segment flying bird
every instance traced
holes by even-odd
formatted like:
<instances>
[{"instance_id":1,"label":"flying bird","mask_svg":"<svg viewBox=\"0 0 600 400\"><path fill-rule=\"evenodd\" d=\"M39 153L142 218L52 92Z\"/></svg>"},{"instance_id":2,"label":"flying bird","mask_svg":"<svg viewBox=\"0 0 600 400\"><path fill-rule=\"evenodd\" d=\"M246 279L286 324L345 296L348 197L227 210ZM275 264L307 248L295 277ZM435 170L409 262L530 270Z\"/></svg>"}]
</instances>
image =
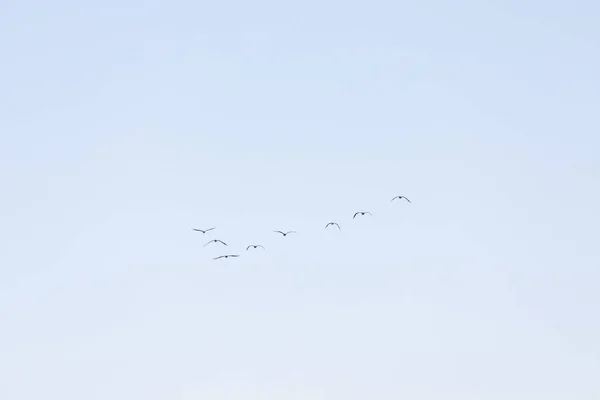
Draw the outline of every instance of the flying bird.
<instances>
[{"instance_id":1,"label":"flying bird","mask_svg":"<svg viewBox=\"0 0 600 400\"><path fill-rule=\"evenodd\" d=\"M290 231L283 233L285 232L279 231L274 231L274 232L282 234L284 237L291 233L298 233L294 231Z\"/></svg>"},{"instance_id":2,"label":"flying bird","mask_svg":"<svg viewBox=\"0 0 600 400\"><path fill-rule=\"evenodd\" d=\"M217 260L223 258L235 257L239 257L239 255L224 255L217 257L212 260Z\"/></svg>"},{"instance_id":3,"label":"flying bird","mask_svg":"<svg viewBox=\"0 0 600 400\"><path fill-rule=\"evenodd\" d=\"M338 223L334 222L331 222L329 223L324 227L327 228L330 226L337 226L340 231L341 231L341 229Z\"/></svg>"},{"instance_id":4,"label":"flying bird","mask_svg":"<svg viewBox=\"0 0 600 400\"><path fill-rule=\"evenodd\" d=\"M407 197L403 196L397 196L393 198L390 202L390 203L397 199L405 199L407 202L411 203L411 202Z\"/></svg>"},{"instance_id":5,"label":"flying bird","mask_svg":"<svg viewBox=\"0 0 600 400\"><path fill-rule=\"evenodd\" d=\"M226 243L220 240L216 239L215 239L213 240L212 240L206 243L204 246L205 247L209 244L214 242L217 243L217 242L221 243L226 246L229 246Z\"/></svg>"},{"instance_id":6,"label":"flying bird","mask_svg":"<svg viewBox=\"0 0 600 400\"><path fill-rule=\"evenodd\" d=\"M205 230L193 228L194 231L200 232L204 234L207 232L215 229L215 227L208 229Z\"/></svg>"},{"instance_id":7,"label":"flying bird","mask_svg":"<svg viewBox=\"0 0 600 400\"><path fill-rule=\"evenodd\" d=\"M247 246L246 250L247 252L250 248L254 248L255 249L259 247L263 249L264 250L266 249L261 245L250 245L248 246Z\"/></svg>"},{"instance_id":8,"label":"flying bird","mask_svg":"<svg viewBox=\"0 0 600 400\"><path fill-rule=\"evenodd\" d=\"M363 215L368 214L372 216L373 215L369 212L356 212L353 217L353 219L356 218L357 215L365 216Z\"/></svg>"}]
</instances>

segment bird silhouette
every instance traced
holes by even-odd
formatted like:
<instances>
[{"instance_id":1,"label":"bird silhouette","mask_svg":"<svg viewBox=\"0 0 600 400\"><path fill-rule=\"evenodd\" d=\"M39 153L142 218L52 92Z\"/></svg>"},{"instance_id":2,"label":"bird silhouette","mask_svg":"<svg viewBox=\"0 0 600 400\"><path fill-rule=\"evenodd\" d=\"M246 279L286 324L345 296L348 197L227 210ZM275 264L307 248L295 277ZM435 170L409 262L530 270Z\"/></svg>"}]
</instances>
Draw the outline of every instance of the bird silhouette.
<instances>
[{"instance_id":1,"label":"bird silhouette","mask_svg":"<svg viewBox=\"0 0 600 400\"><path fill-rule=\"evenodd\" d=\"M264 250L265 250L264 246L260 245L250 245L248 246L247 246L246 250L247 252L250 248L254 248L255 249L259 247L263 249Z\"/></svg>"},{"instance_id":2,"label":"bird silhouette","mask_svg":"<svg viewBox=\"0 0 600 400\"><path fill-rule=\"evenodd\" d=\"M219 256L215 258L213 258L213 260L217 260L222 258L226 258L233 257L231 258L238 257L240 256L238 255L221 255L223 256Z\"/></svg>"},{"instance_id":3,"label":"bird silhouette","mask_svg":"<svg viewBox=\"0 0 600 400\"><path fill-rule=\"evenodd\" d=\"M334 222L331 222L329 223L324 227L327 228L330 226L337 226L340 231L341 231L341 229L338 223Z\"/></svg>"},{"instance_id":4,"label":"bird silhouette","mask_svg":"<svg viewBox=\"0 0 600 400\"><path fill-rule=\"evenodd\" d=\"M274 232L282 234L284 237L291 233L298 233L294 231L290 231L283 233L285 232L279 231L274 231Z\"/></svg>"},{"instance_id":5,"label":"bird silhouette","mask_svg":"<svg viewBox=\"0 0 600 400\"><path fill-rule=\"evenodd\" d=\"M373 215L369 212L356 212L353 217L353 219L356 218L357 215L365 216L363 215L368 214L372 216Z\"/></svg>"},{"instance_id":6,"label":"bird silhouette","mask_svg":"<svg viewBox=\"0 0 600 400\"><path fill-rule=\"evenodd\" d=\"M216 239L212 240L206 243L204 246L205 247L209 244L215 242L215 243L219 242L226 246L229 246L226 243L220 240Z\"/></svg>"},{"instance_id":7,"label":"bird silhouette","mask_svg":"<svg viewBox=\"0 0 600 400\"><path fill-rule=\"evenodd\" d=\"M393 198L390 202L390 203L397 199L405 199L407 202L411 203L411 202L407 197L403 196L397 196Z\"/></svg>"},{"instance_id":8,"label":"bird silhouette","mask_svg":"<svg viewBox=\"0 0 600 400\"><path fill-rule=\"evenodd\" d=\"M215 227L208 229L205 230L193 228L194 231L200 232L204 234L207 232L215 229Z\"/></svg>"}]
</instances>

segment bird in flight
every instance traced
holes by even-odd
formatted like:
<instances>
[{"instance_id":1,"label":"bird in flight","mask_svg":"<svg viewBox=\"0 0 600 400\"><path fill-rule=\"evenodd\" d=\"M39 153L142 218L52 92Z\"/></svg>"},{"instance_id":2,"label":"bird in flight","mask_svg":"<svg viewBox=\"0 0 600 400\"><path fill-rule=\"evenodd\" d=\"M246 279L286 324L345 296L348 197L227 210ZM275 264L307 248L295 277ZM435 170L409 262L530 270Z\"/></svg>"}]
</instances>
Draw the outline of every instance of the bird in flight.
<instances>
[{"instance_id":1,"label":"bird in flight","mask_svg":"<svg viewBox=\"0 0 600 400\"><path fill-rule=\"evenodd\" d=\"M254 248L255 249L259 247L263 249L264 250L266 249L261 245L250 245L248 246L247 246L246 250L247 252L250 248Z\"/></svg>"},{"instance_id":2,"label":"bird in flight","mask_svg":"<svg viewBox=\"0 0 600 400\"><path fill-rule=\"evenodd\" d=\"M226 243L220 240L216 239L215 239L213 240L212 240L206 243L204 246L205 247L209 244L214 242L217 243L217 242L221 243L226 246L229 246Z\"/></svg>"},{"instance_id":3,"label":"bird in flight","mask_svg":"<svg viewBox=\"0 0 600 400\"><path fill-rule=\"evenodd\" d=\"M340 231L341 231L341 229L338 223L334 222L331 222L329 223L324 227L327 228L330 226L337 226Z\"/></svg>"},{"instance_id":4,"label":"bird in flight","mask_svg":"<svg viewBox=\"0 0 600 400\"><path fill-rule=\"evenodd\" d=\"M290 231L283 233L285 232L279 231L274 231L274 232L282 234L284 237L291 233L298 233L294 231Z\"/></svg>"},{"instance_id":5,"label":"bird in flight","mask_svg":"<svg viewBox=\"0 0 600 400\"><path fill-rule=\"evenodd\" d=\"M208 229L205 230L193 228L194 231L200 232L204 234L207 232L215 229L215 227Z\"/></svg>"},{"instance_id":6,"label":"bird in flight","mask_svg":"<svg viewBox=\"0 0 600 400\"><path fill-rule=\"evenodd\" d=\"M217 257L212 260L217 260L222 258L226 258L233 257L231 258L238 257L239 257L239 255L224 255Z\"/></svg>"},{"instance_id":7,"label":"bird in flight","mask_svg":"<svg viewBox=\"0 0 600 400\"><path fill-rule=\"evenodd\" d=\"M407 202L411 203L411 202L407 197L403 196L397 196L393 198L390 202L392 202L397 199L402 200L400 199L405 199Z\"/></svg>"},{"instance_id":8,"label":"bird in flight","mask_svg":"<svg viewBox=\"0 0 600 400\"><path fill-rule=\"evenodd\" d=\"M359 215L363 216L367 214L371 215L371 216L373 215L369 212L356 212L353 217L353 219L356 218L357 215Z\"/></svg>"}]
</instances>

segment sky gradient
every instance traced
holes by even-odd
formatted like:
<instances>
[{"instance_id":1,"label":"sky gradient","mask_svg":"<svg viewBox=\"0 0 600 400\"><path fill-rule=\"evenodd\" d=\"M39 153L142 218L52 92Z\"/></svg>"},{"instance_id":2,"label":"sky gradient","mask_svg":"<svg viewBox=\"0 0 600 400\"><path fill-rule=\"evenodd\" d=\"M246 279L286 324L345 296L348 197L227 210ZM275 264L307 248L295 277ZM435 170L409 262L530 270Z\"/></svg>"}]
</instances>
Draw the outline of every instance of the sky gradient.
<instances>
[{"instance_id":1,"label":"sky gradient","mask_svg":"<svg viewBox=\"0 0 600 400\"><path fill-rule=\"evenodd\" d=\"M219 2L171 1L2 1L0 5L0 396L3 400L248 399L515 400L600 399L600 295L599 286L600 122L600 3L592 1L389 1ZM221 249L201 246L211 238L223 239L242 258L212 261ZM268 251L244 252L246 245L262 243ZM351 220L355 211L370 210L374 217ZM409 196L413 204L388 202L398 194ZM324 230L328 221L338 221L343 231ZM299 231L282 239L274 229ZM207 236L190 229L218 227Z\"/></svg>"}]
</instances>

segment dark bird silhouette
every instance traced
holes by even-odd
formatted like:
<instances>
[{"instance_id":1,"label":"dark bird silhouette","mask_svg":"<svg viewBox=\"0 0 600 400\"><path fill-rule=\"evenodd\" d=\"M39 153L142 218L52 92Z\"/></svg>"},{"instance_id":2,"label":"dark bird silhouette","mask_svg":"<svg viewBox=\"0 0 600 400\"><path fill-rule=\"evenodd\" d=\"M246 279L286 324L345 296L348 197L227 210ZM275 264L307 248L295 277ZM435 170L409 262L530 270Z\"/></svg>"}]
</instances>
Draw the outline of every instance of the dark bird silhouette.
<instances>
[{"instance_id":1,"label":"dark bird silhouette","mask_svg":"<svg viewBox=\"0 0 600 400\"><path fill-rule=\"evenodd\" d=\"M397 199L404 199L408 202L411 203L411 202L407 197L403 196L397 196L393 198L390 202L392 202Z\"/></svg>"},{"instance_id":2,"label":"dark bird silhouette","mask_svg":"<svg viewBox=\"0 0 600 400\"><path fill-rule=\"evenodd\" d=\"M291 233L298 233L294 231L290 231L283 233L285 232L279 231L274 231L274 232L282 234L284 237Z\"/></svg>"},{"instance_id":3,"label":"dark bird silhouette","mask_svg":"<svg viewBox=\"0 0 600 400\"><path fill-rule=\"evenodd\" d=\"M338 223L334 222L331 222L329 223L324 227L327 228L330 226L337 226L340 231L341 231L341 229Z\"/></svg>"},{"instance_id":4,"label":"dark bird silhouette","mask_svg":"<svg viewBox=\"0 0 600 400\"><path fill-rule=\"evenodd\" d=\"M247 252L250 248L254 248L255 249L259 247L263 249L264 250L265 250L264 246L260 245L250 245L248 246L247 246L246 250Z\"/></svg>"},{"instance_id":5,"label":"dark bird silhouette","mask_svg":"<svg viewBox=\"0 0 600 400\"><path fill-rule=\"evenodd\" d=\"M215 229L215 227L208 229L205 230L193 228L194 231L200 232L204 234L207 232Z\"/></svg>"},{"instance_id":6,"label":"dark bird silhouette","mask_svg":"<svg viewBox=\"0 0 600 400\"><path fill-rule=\"evenodd\" d=\"M209 244L214 242L217 243L217 242L221 243L226 246L229 246L226 243L220 240L216 239L215 239L213 240L212 240L206 243L204 246L205 247Z\"/></svg>"},{"instance_id":7,"label":"dark bird silhouette","mask_svg":"<svg viewBox=\"0 0 600 400\"><path fill-rule=\"evenodd\" d=\"M226 258L233 257L231 258L238 257L239 257L239 255L224 255L217 257L212 260L217 260L222 258Z\"/></svg>"},{"instance_id":8,"label":"dark bird silhouette","mask_svg":"<svg viewBox=\"0 0 600 400\"><path fill-rule=\"evenodd\" d=\"M371 216L373 215L369 212L356 212L353 217L353 219L356 218L357 215L359 215L363 216L367 214L371 215Z\"/></svg>"}]
</instances>

